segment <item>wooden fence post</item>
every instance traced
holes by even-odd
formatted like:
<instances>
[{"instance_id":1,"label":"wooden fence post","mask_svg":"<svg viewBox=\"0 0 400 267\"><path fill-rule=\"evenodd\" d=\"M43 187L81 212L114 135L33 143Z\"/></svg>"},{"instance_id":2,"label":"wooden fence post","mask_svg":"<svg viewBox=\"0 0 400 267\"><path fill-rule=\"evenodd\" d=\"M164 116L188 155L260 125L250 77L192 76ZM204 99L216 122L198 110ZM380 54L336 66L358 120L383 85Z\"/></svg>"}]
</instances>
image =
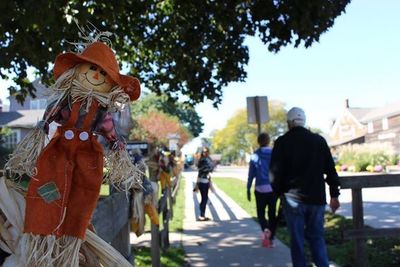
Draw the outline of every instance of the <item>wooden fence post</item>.
<instances>
[{"instance_id":1,"label":"wooden fence post","mask_svg":"<svg viewBox=\"0 0 400 267\"><path fill-rule=\"evenodd\" d=\"M375 229L365 228L364 221L362 191L363 188L385 187L394 186L400 186L400 174L376 174L374 175L366 175L344 176L339 177L341 186L341 189L352 189L352 205L353 229L344 230L344 237L354 239L354 266L360 267L364 267L368 266L368 257L366 249L366 239L374 237L387 237L400 235L400 228L393 228Z\"/></svg>"},{"instance_id":2,"label":"wooden fence post","mask_svg":"<svg viewBox=\"0 0 400 267\"><path fill-rule=\"evenodd\" d=\"M160 249L166 249L170 246L169 237L169 222L172 218L173 210L173 206L179 185L180 177L176 177L172 183L172 188L168 187L165 187L159 200L157 206L159 215L162 215L162 219L159 224L162 225L162 230L160 231L158 226L151 224L151 247L152 267L160 267Z\"/></svg>"},{"instance_id":3,"label":"wooden fence post","mask_svg":"<svg viewBox=\"0 0 400 267\"><path fill-rule=\"evenodd\" d=\"M362 199L362 188L352 188L352 208L353 224L353 228L356 230L360 229L360 230L364 228L363 204ZM354 238L354 252L355 250L354 258L354 262L355 266L364 267L368 266L368 260L366 256L365 238Z\"/></svg>"},{"instance_id":4,"label":"wooden fence post","mask_svg":"<svg viewBox=\"0 0 400 267\"><path fill-rule=\"evenodd\" d=\"M159 226L152 223L151 224L151 255L152 267L160 267L161 263L160 262L160 256L161 258L160 251L160 235ZM159 214L158 210L159 206L158 200L155 197L153 200L153 204ZM159 194L159 186L157 182L155 188L155 195L158 196Z\"/></svg>"},{"instance_id":5,"label":"wooden fence post","mask_svg":"<svg viewBox=\"0 0 400 267\"><path fill-rule=\"evenodd\" d=\"M151 253L152 267L160 267L160 235L159 226L155 225L156 224L151 223Z\"/></svg>"}]
</instances>

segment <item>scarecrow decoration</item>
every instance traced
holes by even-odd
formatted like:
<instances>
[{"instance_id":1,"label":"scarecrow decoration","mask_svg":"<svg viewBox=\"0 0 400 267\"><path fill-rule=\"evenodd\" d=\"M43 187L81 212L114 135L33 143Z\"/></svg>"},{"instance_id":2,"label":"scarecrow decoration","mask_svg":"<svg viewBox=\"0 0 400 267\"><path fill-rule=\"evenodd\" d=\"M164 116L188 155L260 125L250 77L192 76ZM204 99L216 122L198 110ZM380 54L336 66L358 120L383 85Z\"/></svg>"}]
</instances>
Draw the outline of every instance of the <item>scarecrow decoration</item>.
<instances>
[{"instance_id":1,"label":"scarecrow decoration","mask_svg":"<svg viewBox=\"0 0 400 267\"><path fill-rule=\"evenodd\" d=\"M157 198L157 192L156 183L152 183L144 174L146 173L147 166L141 153L139 149L133 150L134 163L136 164L143 174L141 178L142 178L142 190L132 189L132 208L131 229L138 237L144 233L145 218L144 214L148 215L152 223L158 226L159 224L159 219L158 212L156 208Z\"/></svg>"},{"instance_id":2,"label":"scarecrow decoration","mask_svg":"<svg viewBox=\"0 0 400 267\"><path fill-rule=\"evenodd\" d=\"M28 175L31 179L25 196L26 204L24 215L23 235L19 243L24 257L24 266L79 266L80 251L89 226L91 217L96 206L103 178L103 165L110 171L105 178L112 185L122 190L137 189L142 187L141 171L132 163L121 139L119 138L110 112L117 111L130 101L137 100L140 95L140 84L136 78L120 74L119 65L113 52L109 46L101 41L102 34L98 34L88 43L79 43L80 51L62 53L55 59L54 70L55 84L49 89L54 92L43 119L31 133L19 145L6 165L6 169L16 176ZM44 143L50 125L53 121L60 125L54 136L45 147ZM107 149L103 149L97 139L100 134L107 142Z\"/></svg>"}]
</instances>

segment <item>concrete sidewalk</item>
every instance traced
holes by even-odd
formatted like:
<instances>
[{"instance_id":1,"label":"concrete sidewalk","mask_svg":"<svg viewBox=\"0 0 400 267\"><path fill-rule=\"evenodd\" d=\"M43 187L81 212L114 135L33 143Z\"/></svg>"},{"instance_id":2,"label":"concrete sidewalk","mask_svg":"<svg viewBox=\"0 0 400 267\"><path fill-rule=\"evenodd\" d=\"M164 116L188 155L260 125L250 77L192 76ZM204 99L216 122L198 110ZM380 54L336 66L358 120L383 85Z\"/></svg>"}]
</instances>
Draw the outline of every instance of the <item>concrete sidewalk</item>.
<instances>
[{"instance_id":1,"label":"concrete sidewalk","mask_svg":"<svg viewBox=\"0 0 400 267\"><path fill-rule=\"evenodd\" d=\"M198 204L200 200L200 194L193 193L193 185L196 176L196 172L183 172L186 181L185 196L185 210L184 231L182 241L190 266L265 266L278 267L291 266L290 253L289 248L276 239L276 248L265 248L261 246L260 229L258 224L239 206L229 197L223 192L217 188L215 193L210 192L209 196L210 200L206 212L206 216L212 219L210 221L202 222L196 220L199 215Z\"/></svg>"}]
</instances>

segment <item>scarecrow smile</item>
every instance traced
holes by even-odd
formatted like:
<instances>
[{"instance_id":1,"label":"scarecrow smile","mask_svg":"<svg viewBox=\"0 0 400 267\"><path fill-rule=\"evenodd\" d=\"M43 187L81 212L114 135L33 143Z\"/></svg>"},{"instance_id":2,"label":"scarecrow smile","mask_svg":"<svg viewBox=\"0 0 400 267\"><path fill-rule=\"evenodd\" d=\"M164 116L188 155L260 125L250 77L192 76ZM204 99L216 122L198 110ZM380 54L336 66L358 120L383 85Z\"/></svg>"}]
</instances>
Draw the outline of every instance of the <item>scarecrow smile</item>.
<instances>
[{"instance_id":1,"label":"scarecrow smile","mask_svg":"<svg viewBox=\"0 0 400 267\"><path fill-rule=\"evenodd\" d=\"M88 63L83 63L78 67L77 72L77 78L81 83L89 88L93 89L94 91L103 92L110 92L112 87L113 87L113 83L112 81L104 70L98 66L94 64Z\"/></svg>"}]
</instances>

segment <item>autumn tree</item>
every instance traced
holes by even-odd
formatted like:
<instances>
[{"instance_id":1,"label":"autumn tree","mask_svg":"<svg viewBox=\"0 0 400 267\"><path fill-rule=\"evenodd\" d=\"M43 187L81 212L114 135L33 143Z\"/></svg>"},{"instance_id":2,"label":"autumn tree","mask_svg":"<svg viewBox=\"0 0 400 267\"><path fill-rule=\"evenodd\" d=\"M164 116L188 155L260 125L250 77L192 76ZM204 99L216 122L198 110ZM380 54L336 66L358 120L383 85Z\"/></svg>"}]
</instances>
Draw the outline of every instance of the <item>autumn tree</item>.
<instances>
[{"instance_id":1,"label":"autumn tree","mask_svg":"<svg viewBox=\"0 0 400 267\"><path fill-rule=\"evenodd\" d=\"M257 140L257 129L256 125L249 125L247 122L247 111L244 109L239 109L228 121L226 127L215 132L212 138L212 148L215 153L221 153L224 160L230 162L244 159L245 154L251 153L258 147ZM278 101L269 101L269 121L266 123L261 125L261 131L267 132L271 137L272 142L275 139L287 130L286 113L283 103Z\"/></svg>"},{"instance_id":2,"label":"autumn tree","mask_svg":"<svg viewBox=\"0 0 400 267\"><path fill-rule=\"evenodd\" d=\"M146 140L152 143L157 143L167 145L168 143L168 136L171 134L178 134L180 137L178 144L181 147L189 141L190 134L186 128L181 124L177 118L166 114L159 111L152 111L147 114L142 115L141 117L136 118L137 126L139 127L134 127L131 134L130 139L135 140Z\"/></svg>"},{"instance_id":3,"label":"autumn tree","mask_svg":"<svg viewBox=\"0 0 400 267\"><path fill-rule=\"evenodd\" d=\"M85 1L71 0L48 0L25 1L8 0L0 2L0 72L1 79L13 79L15 84L9 91L21 101L29 93L34 93L28 78L28 68L32 67L45 82L51 75L50 71L56 55L71 48L70 42L77 41L77 28L74 19L82 26L93 24L101 31L112 31L115 35L110 38L120 61L125 62L131 75L138 77L147 88L158 94L164 93L174 99L183 96L188 103L195 104L209 98L216 106L222 101L222 90L228 83L246 80L245 68L249 58L248 47L244 45L245 36L258 36L270 52L277 52L283 47L291 44L297 47L301 45L307 47L319 40L321 35L333 26L335 20L345 9L350 0L290 0L286 1L266 0L262 1L254 0L243 1L235 0L202 1L194 0L181 1L177 0L130 0L120 1L98 0Z\"/></svg>"},{"instance_id":4,"label":"autumn tree","mask_svg":"<svg viewBox=\"0 0 400 267\"><path fill-rule=\"evenodd\" d=\"M176 117L183 126L188 129L190 133L193 137L197 137L202 132L204 124L200 117L192 106L177 101L173 101L164 95L158 96L153 93L149 94L145 94L140 101L133 103L130 108L133 119L140 117L152 111L159 111L172 116Z\"/></svg>"}]
</instances>

